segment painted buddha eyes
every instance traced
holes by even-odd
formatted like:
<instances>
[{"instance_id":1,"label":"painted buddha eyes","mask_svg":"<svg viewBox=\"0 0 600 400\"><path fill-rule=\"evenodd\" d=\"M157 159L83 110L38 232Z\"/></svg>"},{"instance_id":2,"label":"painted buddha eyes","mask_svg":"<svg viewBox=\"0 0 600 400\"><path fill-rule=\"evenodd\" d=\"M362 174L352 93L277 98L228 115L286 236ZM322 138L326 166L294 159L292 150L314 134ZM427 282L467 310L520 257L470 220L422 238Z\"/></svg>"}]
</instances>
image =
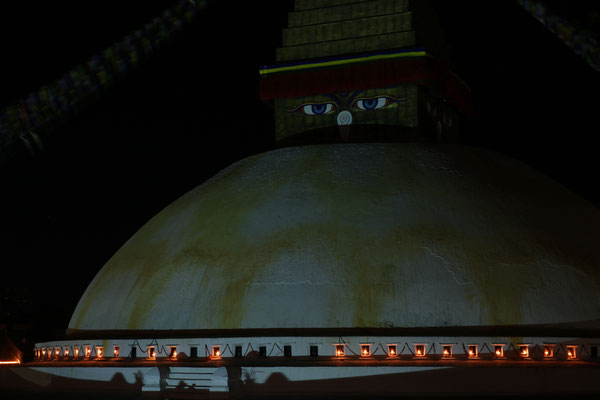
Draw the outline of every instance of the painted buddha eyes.
<instances>
[{"instance_id":1,"label":"painted buddha eyes","mask_svg":"<svg viewBox=\"0 0 600 400\"><path fill-rule=\"evenodd\" d=\"M332 110L337 109L336 105L332 103L319 103L315 104L308 104L303 106L302 109L303 112L308 115L320 115L329 114Z\"/></svg>"},{"instance_id":2,"label":"painted buddha eyes","mask_svg":"<svg viewBox=\"0 0 600 400\"><path fill-rule=\"evenodd\" d=\"M365 111L375 110L384 108L394 103L404 101L404 99L396 98L389 96L378 96L380 97L363 98L354 100L351 104L351 109ZM293 112L302 112L303 114L312 116L319 115L326 115L338 110L338 104L331 102L324 102L320 103L306 103L288 111Z\"/></svg>"},{"instance_id":3,"label":"painted buddha eyes","mask_svg":"<svg viewBox=\"0 0 600 400\"><path fill-rule=\"evenodd\" d=\"M376 97L374 98L362 99L356 100L353 104L353 108L361 110L374 110L382 108L387 106L397 101L389 97Z\"/></svg>"}]
</instances>

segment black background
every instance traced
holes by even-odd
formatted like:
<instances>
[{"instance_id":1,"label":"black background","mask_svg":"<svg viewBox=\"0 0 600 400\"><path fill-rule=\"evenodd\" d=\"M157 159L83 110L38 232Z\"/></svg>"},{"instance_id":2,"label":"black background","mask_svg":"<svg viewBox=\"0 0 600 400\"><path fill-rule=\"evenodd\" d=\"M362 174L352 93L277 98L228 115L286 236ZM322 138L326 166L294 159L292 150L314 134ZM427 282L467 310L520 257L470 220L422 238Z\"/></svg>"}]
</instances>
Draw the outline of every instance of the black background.
<instances>
[{"instance_id":1,"label":"black background","mask_svg":"<svg viewBox=\"0 0 600 400\"><path fill-rule=\"evenodd\" d=\"M78 299L96 273L129 237L162 208L236 160L273 148L273 117L270 108L258 100L258 67L274 62L274 54L293 3L287 0L217 2L147 62L79 116L44 138L44 151L33 158L26 153L0 166L0 253L2 306L0 324L7 324L15 339L46 340L62 335ZM522 160L596 205L600 205L596 162L599 106L600 75L511 0L441 1L434 2L453 54L455 70L472 88L475 114L464 140L465 144L489 148ZM50 2L5 2L0 7L0 106L8 105L56 78L159 14L174 2L111 1L69 3Z\"/></svg>"}]
</instances>

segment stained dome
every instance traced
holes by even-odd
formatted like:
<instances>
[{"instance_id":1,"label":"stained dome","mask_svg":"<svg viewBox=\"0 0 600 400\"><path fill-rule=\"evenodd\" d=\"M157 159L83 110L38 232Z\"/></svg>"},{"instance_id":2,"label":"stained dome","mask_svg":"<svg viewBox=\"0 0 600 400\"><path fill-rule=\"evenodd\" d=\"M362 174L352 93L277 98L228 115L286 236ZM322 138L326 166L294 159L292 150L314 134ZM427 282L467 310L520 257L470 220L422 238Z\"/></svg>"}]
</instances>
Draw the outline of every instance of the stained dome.
<instances>
[{"instance_id":1,"label":"stained dome","mask_svg":"<svg viewBox=\"0 0 600 400\"><path fill-rule=\"evenodd\" d=\"M495 153L466 147L407 144L335 144L281 149L243 159L169 205L138 231L101 269L81 298L69 324L70 330L394 327L426 327L539 324L596 320L600 318L600 277L598 252L600 233L600 212L592 205L526 165Z\"/></svg>"}]
</instances>

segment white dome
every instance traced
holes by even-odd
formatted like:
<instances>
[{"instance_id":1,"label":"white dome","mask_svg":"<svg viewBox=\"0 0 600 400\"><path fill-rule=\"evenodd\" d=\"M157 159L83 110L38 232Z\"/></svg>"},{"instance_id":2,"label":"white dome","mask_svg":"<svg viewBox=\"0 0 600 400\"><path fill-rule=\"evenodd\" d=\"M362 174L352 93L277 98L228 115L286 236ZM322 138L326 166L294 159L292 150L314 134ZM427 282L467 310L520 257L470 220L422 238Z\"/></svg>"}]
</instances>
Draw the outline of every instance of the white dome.
<instances>
[{"instance_id":1,"label":"white dome","mask_svg":"<svg viewBox=\"0 0 600 400\"><path fill-rule=\"evenodd\" d=\"M600 210L526 165L495 153L465 147L404 144L349 144L288 148L261 154L239 161L168 206L137 232L105 265L85 291L70 322L69 330L396 327L430 327L565 323L600 319L599 260Z\"/></svg>"}]
</instances>

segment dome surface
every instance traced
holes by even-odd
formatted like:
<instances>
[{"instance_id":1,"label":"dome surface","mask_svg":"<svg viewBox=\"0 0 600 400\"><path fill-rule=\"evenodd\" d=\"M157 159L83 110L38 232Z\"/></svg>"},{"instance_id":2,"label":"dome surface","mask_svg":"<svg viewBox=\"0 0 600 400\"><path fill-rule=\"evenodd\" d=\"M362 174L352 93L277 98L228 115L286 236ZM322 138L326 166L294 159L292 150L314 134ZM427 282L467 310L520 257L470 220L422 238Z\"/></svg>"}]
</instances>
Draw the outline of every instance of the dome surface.
<instances>
[{"instance_id":1,"label":"dome surface","mask_svg":"<svg viewBox=\"0 0 600 400\"><path fill-rule=\"evenodd\" d=\"M330 328L347 327L426 327L539 324L595 320L600 318L600 277L598 251L600 247L600 210L525 164L495 153L466 147L405 144L340 144L289 148L263 153L237 162L165 208L137 232L101 269L81 298L68 326L74 330L154 329Z\"/></svg>"}]
</instances>

